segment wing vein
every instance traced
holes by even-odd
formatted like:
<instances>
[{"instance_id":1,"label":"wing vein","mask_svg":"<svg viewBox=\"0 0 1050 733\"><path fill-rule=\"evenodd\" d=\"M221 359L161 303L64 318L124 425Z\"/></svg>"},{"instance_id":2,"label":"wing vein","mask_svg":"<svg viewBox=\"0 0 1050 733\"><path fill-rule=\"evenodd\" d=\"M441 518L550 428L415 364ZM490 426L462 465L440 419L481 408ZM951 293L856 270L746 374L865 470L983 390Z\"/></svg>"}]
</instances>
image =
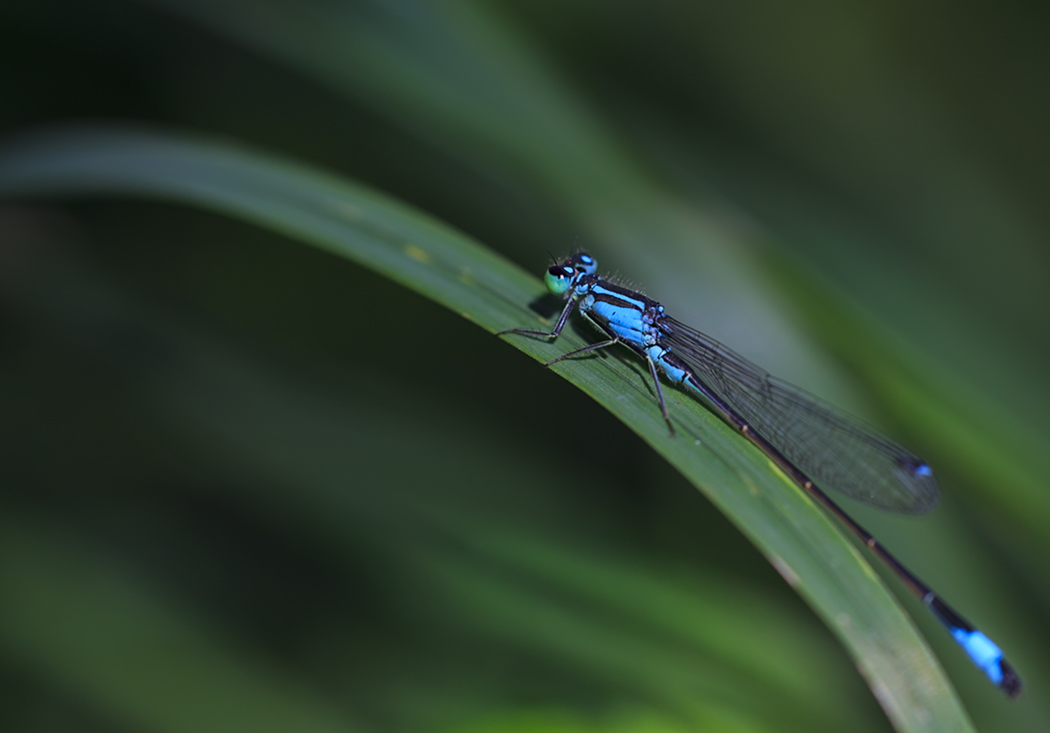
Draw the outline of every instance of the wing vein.
<instances>
[{"instance_id":1,"label":"wing vein","mask_svg":"<svg viewBox=\"0 0 1050 733\"><path fill-rule=\"evenodd\" d=\"M939 493L936 479L921 458L876 429L809 393L773 376L727 347L691 327L665 316L658 325L670 350L684 361L709 390L736 412L761 436L819 485L873 506L902 513L918 514L927 512L936 505Z\"/></svg>"}]
</instances>

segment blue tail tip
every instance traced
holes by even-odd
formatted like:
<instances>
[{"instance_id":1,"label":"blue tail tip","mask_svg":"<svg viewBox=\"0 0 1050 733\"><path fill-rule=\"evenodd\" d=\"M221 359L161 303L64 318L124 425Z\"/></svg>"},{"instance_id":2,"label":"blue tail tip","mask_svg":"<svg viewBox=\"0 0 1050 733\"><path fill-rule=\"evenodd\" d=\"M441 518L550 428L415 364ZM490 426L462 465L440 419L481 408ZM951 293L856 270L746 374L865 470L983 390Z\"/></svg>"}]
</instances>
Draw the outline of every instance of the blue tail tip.
<instances>
[{"instance_id":1,"label":"blue tail tip","mask_svg":"<svg viewBox=\"0 0 1050 733\"><path fill-rule=\"evenodd\" d=\"M1021 679L1009 663L1001 659L999 664L1002 677L1002 681L998 685L1009 698L1015 698L1023 691L1023 684Z\"/></svg>"},{"instance_id":2,"label":"blue tail tip","mask_svg":"<svg viewBox=\"0 0 1050 733\"><path fill-rule=\"evenodd\" d=\"M952 630L952 635L979 668L984 671L991 681L1002 689L1007 696L1013 698L1021 692L1023 685L1021 680L1012 667L1004 658L1000 648L980 631L956 628Z\"/></svg>"}]
</instances>

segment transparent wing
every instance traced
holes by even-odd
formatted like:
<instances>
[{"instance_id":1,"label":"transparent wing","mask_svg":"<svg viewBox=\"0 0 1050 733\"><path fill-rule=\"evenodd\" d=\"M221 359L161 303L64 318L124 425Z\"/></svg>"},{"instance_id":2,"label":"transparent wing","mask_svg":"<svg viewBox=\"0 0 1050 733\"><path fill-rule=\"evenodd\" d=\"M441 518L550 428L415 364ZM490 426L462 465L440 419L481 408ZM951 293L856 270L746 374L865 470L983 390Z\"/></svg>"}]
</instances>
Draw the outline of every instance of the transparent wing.
<instances>
[{"instance_id":1,"label":"transparent wing","mask_svg":"<svg viewBox=\"0 0 1050 733\"><path fill-rule=\"evenodd\" d=\"M669 317L663 317L658 326L665 335L665 345L689 366L708 389L749 424L754 430L822 488L835 490L847 496L873 506L901 513L918 514L928 512L937 504L939 492L936 479L926 463L918 456L870 426L812 395L775 377L713 339Z\"/></svg>"}]
</instances>

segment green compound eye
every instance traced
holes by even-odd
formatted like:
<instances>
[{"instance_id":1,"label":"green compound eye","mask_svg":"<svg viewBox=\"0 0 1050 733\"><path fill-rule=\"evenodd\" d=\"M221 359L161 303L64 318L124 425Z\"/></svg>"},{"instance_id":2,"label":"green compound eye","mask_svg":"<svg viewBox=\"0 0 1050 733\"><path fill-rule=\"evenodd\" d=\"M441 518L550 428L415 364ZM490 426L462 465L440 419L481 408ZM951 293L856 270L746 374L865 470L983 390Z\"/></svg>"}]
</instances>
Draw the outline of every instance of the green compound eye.
<instances>
[{"instance_id":1,"label":"green compound eye","mask_svg":"<svg viewBox=\"0 0 1050 733\"><path fill-rule=\"evenodd\" d=\"M569 289L576 274L575 268L565 265L557 265L549 268L544 278L545 284L549 291L555 295L562 295Z\"/></svg>"}]
</instances>

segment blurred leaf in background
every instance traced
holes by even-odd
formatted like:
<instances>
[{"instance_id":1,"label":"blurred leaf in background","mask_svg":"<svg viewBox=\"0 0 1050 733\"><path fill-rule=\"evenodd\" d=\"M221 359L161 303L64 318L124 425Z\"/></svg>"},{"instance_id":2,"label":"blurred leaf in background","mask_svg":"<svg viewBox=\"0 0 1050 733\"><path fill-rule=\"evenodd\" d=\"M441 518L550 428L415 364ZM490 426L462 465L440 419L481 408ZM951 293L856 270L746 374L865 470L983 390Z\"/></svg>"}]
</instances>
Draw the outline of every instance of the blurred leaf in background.
<instances>
[{"instance_id":1,"label":"blurred leaf in background","mask_svg":"<svg viewBox=\"0 0 1050 733\"><path fill-rule=\"evenodd\" d=\"M644 444L577 391L449 311L348 262L211 213L140 201L12 199L0 212L4 487L0 497L0 664L6 727L16 730L887 730L887 718L833 637L741 535ZM1050 67L1041 8L986 6L969 10L874 3L832 9L822 5L550 2L44 2L0 8L4 136L57 124L115 120L202 132L287 155L386 192L449 223L533 271L578 243L681 316L779 374L882 424L932 460L944 482L943 507L921 523L857 512L911 565L1002 644L1029 683L1023 699L1007 704L914 602L908 602L980 730L1045 730L1049 724L1046 555L1050 547L1047 356L1047 106L1042 86Z\"/></svg>"}]
</instances>

